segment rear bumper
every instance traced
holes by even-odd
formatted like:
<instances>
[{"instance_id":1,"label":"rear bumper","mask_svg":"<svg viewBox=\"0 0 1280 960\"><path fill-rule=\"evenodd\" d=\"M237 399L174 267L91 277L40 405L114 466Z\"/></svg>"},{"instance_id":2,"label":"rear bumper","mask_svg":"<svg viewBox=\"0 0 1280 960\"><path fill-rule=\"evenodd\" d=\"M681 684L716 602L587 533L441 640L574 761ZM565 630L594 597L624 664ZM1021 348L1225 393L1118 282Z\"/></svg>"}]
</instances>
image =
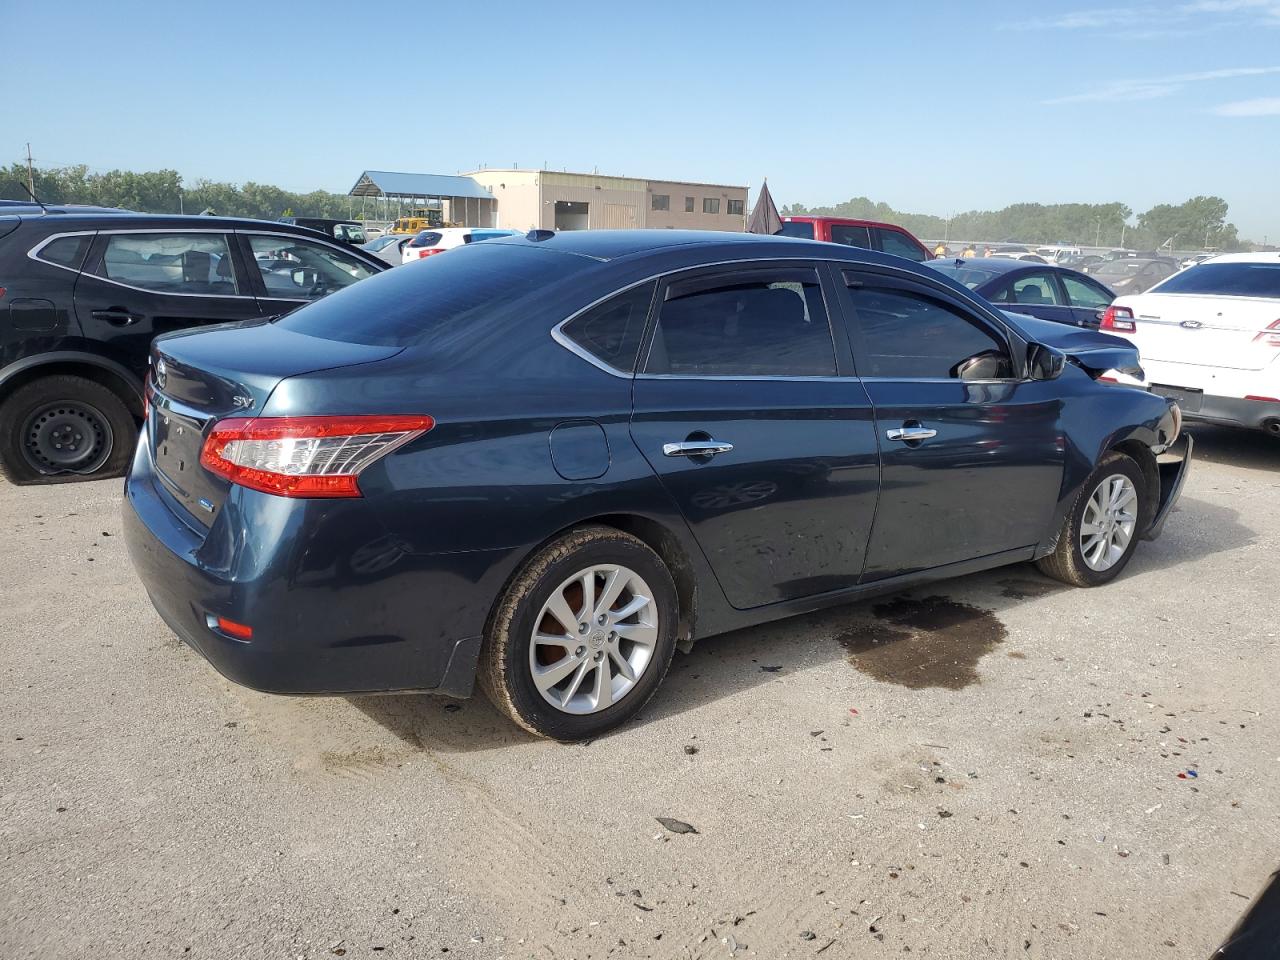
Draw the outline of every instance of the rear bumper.
<instances>
[{"instance_id":1,"label":"rear bumper","mask_svg":"<svg viewBox=\"0 0 1280 960\"><path fill-rule=\"evenodd\" d=\"M1159 505L1152 523L1143 535L1143 539L1154 540L1161 534L1165 523L1180 496L1191 467L1194 442L1191 435L1184 433L1174 443L1157 461L1157 468L1159 472L1161 492Z\"/></svg>"},{"instance_id":2,"label":"rear bumper","mask_svg":"<svg viewBox=\"0 0 1280 960\"><path fill-rule=\"evenodd\" d=\"M154 475L146 443L142 443L125 486L124 535L131 559L156 610L171 629L229 680L265 692L289 694L331 694L426 690L463 698L471 694L483 627L491 600L505 575L500 566L505 551L434 555L415 555L371 522L363 501L294 501L236 488L205 535L180 520ZM252 640L240 641L216 629L216 616L253 627Z\"/></svg>"},{"instance_id":3,"label":"rear bumper","mask_svg":"<svg viewBox=\"0 0 1280 960\"><path fill-rule=\"evenodd\" d=\"M1199 411L1182 411L1186 419L1266 430L1271 422L1280 423L1280 402L1217 396L1207 394L1202 397Z\"/></svg>"}]
</instances>

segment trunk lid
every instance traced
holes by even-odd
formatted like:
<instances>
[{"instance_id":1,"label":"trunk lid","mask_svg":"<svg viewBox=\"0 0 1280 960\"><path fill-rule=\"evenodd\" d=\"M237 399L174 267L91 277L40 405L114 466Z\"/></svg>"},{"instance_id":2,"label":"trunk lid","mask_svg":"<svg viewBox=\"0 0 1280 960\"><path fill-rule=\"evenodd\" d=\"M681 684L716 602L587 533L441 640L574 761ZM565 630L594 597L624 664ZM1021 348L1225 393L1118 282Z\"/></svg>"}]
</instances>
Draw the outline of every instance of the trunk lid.
<instances>
[{"instance_id":1,"label":"trunk lid","mask_svg":"<svg viewBox=\"0 0 1280 960\"><path fill-rule=\"evenodd\" d=\"M1135 331L1125 336L1136 344L1144 357L1158 361L1243 370L1259 370L1271 363L1280 352L1258 336L1280 318L1280 299L1210 295L1150 293L1116 300L1115 305L1128 307L1134 313Z\"/></svg>"},{"instance_id":2,"label":"trunk lid","mask_svg":"<svg viewBox=\"0 0 1280 960\"><path fill-rule=\"evenodd\" d=\"M246 324L232 324L158 338L152 346L150 379L151 403L144 436L163 485L178 505L203 528L211 525L227 494L229 484L200 466L200 454L206 434L216 421L230 417L249 417L261 412L273 389L286 378L322 370L379 361L395 355L404 348L396 346L372 346L311 337L265 321Z\"/></svg>"}]
</instances>

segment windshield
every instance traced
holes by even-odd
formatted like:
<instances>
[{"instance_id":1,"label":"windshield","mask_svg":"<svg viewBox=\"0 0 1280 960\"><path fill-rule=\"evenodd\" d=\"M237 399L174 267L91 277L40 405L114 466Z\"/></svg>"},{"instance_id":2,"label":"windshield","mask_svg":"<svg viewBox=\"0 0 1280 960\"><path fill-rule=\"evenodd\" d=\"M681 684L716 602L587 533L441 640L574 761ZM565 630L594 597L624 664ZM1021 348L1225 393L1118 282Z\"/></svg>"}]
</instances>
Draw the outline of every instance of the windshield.
<instances>
[{"instance_id":1,"label":"windshield","mask_svg":"<svg viewBox=\"0 0 1280 960\"><path fill-rule=\"evenodd\" d=\"M1136 276L1145 265L1145 261L1138 261L1130 259L1112 261L1104 264L1095 270L1095 275L1102 276Z\"/></svg>"},{"instance_id":2,"label":"windshield","mask_svg":"<svg viewBox=\"0 0 1280 960\"><path fill-rule=\"evenodd\" d=\"M386 235L368 242L364 245L366 250L373 252L377 252L390 245L402 239L403 238L393 235Z\"/></svg>"},{"instance_id":3,"label":"windshield","mask_svg":"<svg viewBox=\"0 0 1280 960\"><path fill-rule=\"evenodd\" d=\"M814 239L814 224L807 222L784 222L778 234L782 236L810 239Z\"/></svg>"},{"instance_id":4,"label":"windshield","mask_svg":"<svg viewBox=\"0 0 1280 960\"><path fill-rule=\"evenodd\" d=\"M999 274L995 272L965 266L957 266L954 261L945 261L936 260L927 262L927 266L948 276L972 290L992 279Z\"/></svg>"},{"instance_id":5,"label":"windshield","mask_svg":"<svg viewBox=\"0 0 1280 960\"><path fill-rule=\"evenodd\" d=\"M1269 298L1280 299L1280 263L1259 263L1235 262L1231 263L1203 263L1187 269L1169 278L1156 289L1161 293L1193 294Z\"/></svg>"},{"instance_id":6,"label":"windshield","mask_svg":"<svg viewBox=\"0 0 1280 960\"><path fill-rule=\"evenodd\" d=\"M509 243L487 242L458 248L447 256L430 257L409 266L388 271L290 313L277 322L286 329L326 339L380 346L408 346L466 324L481 323L528 298L536 298L546 287L592 265L588 258L548 253Z\"/></svg>"}]
</instances>

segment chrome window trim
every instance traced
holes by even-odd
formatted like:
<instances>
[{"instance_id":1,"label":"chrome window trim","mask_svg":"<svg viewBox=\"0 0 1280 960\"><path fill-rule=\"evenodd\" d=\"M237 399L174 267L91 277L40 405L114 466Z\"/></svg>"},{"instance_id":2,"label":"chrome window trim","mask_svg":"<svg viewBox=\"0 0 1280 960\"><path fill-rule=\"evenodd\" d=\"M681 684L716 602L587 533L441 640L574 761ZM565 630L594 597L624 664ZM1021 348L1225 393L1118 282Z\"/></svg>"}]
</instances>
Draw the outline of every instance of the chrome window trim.
<instances>
[{"instance_id":1,"label":"chrome window trim","mask_svg":"<svg viewBox=\"0 0 1280 960\"><path fill-rule=\"evenodd\" d=\"M52 234L42 240L26 252L27 257L39 263L68 271L78 275L82 273L80 269L67 266L43 259L38 255L42 249L53 241L67 237L86 236L94 236L99 231L93 230L85 230L81 231L72 231Z\"/></svg>"}]
</instances>

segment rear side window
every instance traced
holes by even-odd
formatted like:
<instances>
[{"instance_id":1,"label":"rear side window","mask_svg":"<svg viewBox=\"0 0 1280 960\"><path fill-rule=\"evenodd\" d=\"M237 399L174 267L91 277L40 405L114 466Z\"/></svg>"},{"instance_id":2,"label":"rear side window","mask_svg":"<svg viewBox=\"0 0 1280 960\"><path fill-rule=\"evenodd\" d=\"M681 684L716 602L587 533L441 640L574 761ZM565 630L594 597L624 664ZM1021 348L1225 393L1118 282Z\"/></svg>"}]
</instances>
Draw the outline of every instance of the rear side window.
<instances>
[{"instance_id":1,"label":"rear side window","mask_svg":"<svg viewBox=\"0 0 1280 960\"><path fill-rule=\"evenodd\" d=\"M91 235L59 237L45 244L39 251L37 258L54 264L72 269L79 270L92 239Z\"/></svg>"},{"instance_id":2,"label":"rear side window","mask_svg":"<svg viewBox=\"0 0 1280 960\"><path fill-rule=\"evenodd\" d=\"M814 239L814 224L809 222L783 222L778 235L806 239Z\"/></svg>"},{"instance_id":3,"label":"rear side window","mask_svg":"<svg viewBox=\"0 0 1280 960\"><path fill-rule=\"evenodd\" d=\"M991 376L1012 376L1006 343L979 321L942 302L915 291L856 285L847 290L856 315L850 330L855 347L855 356L859 376L898 379L950 379L959 376L958 366L966 360L985 354L998 359Z\"/></svg>"},{"instance_id":4,"label":"rear side window","mask_svg":"<svg viewBox=\"0 0 1280 960\"><path fill-rule=\"evenodd\" d=\"M403 347L471 329L528 308L553 284L594 265L588 258L549 253L499 241L462 246L446 256L429 257L411 269L391 269L290 313L277 322L283 327L309 335L344 342Z\"/></svg>"},{"instance_id":5,"label":"rear side window","mask_svg":"<svg viewBox=\"0 0 1280 960\"><path fill-rule=\"evenodd\" d=\"M235 295L239 292L225 234L215 233L132 233L108 235L99 273L107 279L154 292L194 295Z\"/></svg>"},{"instance_id":6,"label":"rear side window","mask_svg":"<svg viewBox=\"0 0 1280 960\"><path fill-rule=\"evenodd\" d=\"M643 284L592 308L562 326L562 333L601 362L622 372L631 373L634 368L653 294L657 281Z\"/></svg>"},{"instance_id":7,"label":"rear side window","mask_svg":"<svg viewBox=\"0 0 1280 960\"><path fill-rule=\"evenodd\" d=\"M870 234L868 228L864 226L857 226L834 224L830 227L831 241L840 244L869 249L871 245Z\"/></svg>"},{"instance_id":8,"label":"rear side window","mask_svg":"<svg viewBox=\"0 0 1280 960\"><path fill-rule=\"evenodd\" d=\"M992 298L993 302L1043 306L1061 306L1056 287L1051 277L1046 274L1032 274L1017 279L1005 286L997 296Z\"/></svg>"},{"instance_id":9,"label":"rear side window","mask_svg":"<svg viewBox=\"0 0 1280 960\"><path fill-rule=\"evenodd\" d=\"M646 367L648 373L693 376L828 376L836 374L834 347L816 271L807 268L751 271L672 284L662 304Z\"/></svg>"},{"instance_id":10,"label":"rear side window","mask_svg":"<svg viewBox=\"0 0 1280 960\"><path fill-rule=\"evenodd\" d=\"M881 252L902 257L917 262L923 262L926 258L920 247L899 231L877 228Z\"/></svg>"}]
</instances>

